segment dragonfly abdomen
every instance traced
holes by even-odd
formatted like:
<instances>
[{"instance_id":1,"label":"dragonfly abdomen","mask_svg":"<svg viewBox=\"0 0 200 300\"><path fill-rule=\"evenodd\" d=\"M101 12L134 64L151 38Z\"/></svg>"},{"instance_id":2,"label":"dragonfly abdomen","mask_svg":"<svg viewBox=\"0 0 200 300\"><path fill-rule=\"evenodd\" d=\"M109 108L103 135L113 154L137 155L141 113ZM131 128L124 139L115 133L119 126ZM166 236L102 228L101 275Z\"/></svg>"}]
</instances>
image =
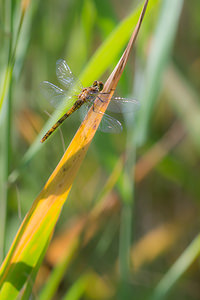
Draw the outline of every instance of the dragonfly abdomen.
<instances>
[{"instance_id":1,"label":"dragonfly abdomen","mask_svg":"<svg viewBox=\"0 0 200 300\"><path fill-rule=\"evenodd\" d=\"M86 102L80 99L78 100L77 100L71 108L56 122L48 131L43 137L41 140L41 143L43 143L57 128L63 123L66 118L67 118L74 112L79 108Z\"/></svg>"}]
</instances>

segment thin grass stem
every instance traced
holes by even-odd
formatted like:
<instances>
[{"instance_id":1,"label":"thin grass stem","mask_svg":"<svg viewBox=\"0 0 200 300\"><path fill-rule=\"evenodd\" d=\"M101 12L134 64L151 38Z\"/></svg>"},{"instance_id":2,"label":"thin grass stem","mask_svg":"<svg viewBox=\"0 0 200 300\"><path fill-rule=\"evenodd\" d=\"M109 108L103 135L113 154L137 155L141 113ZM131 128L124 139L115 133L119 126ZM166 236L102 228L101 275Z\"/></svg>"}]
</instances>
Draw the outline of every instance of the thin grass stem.
<instances>
[{"instance_id":1,"label":"thin grass stem","mask_svg":"<svg viewBox=\"0 0 200 300\"><path fill-rule=\"evenodd\" d=\"M4 171L3 178L3 196L1 202L1 208L0 212L1 214L1 218L0 223L1 221L0 232L0 240L1 238L0 245L0 260L2 261L5 255L5 240L6 232L5 234L6 226L7 214L8 192L8 178L10 169L11 153L11 118L12 96L12 76L11 74L9 85L8 97L6 105L5 127L4 144L4 158L5 156L4 164L3 173ZM10 32L11 36L9 46L9 53L8 57L7 70L9 70L10 61L12 53L13 37L13 16L14 14L13 9L13 5L12 0L10 2Z\"/></svg>"}]
</instances>

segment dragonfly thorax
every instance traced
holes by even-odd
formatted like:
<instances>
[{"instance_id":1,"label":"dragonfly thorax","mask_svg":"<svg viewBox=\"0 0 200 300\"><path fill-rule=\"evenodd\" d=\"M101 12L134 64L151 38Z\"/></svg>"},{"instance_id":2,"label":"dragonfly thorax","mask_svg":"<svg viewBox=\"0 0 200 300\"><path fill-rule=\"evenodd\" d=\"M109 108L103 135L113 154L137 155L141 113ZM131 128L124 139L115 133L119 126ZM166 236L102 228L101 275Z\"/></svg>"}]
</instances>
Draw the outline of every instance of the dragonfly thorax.
<instances>
[{"instance_id":1,"label":"dragonfly thorax","mask_svg":"<svg viewBox=\"0 0 200 300\"><path fill-rule=\"evenodd\" d=\"M99 81L94 81L92 86L87 88L84 88L82 91L78 96L78 98L84 102L89 102L94 101L94 100L98 94L102 91L104 84L103 86L103 82Z\"/></svg>"}]
</instances>

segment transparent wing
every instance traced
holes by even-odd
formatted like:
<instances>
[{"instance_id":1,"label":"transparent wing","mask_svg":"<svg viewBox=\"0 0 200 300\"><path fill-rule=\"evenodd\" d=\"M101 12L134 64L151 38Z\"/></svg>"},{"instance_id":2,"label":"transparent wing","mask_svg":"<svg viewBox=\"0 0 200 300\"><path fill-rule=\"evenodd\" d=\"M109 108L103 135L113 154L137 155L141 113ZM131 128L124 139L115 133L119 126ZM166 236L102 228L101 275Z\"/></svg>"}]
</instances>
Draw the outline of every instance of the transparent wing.
<instances>
[{"instance_id":1,"label":"transparent wing","mask_svg":"<svg viewBox=\"0 0 200 300\"><path fill-rule=\"evenodd\" d=\"M98 129L103 132L110 133L119 133L121 132L123 128L121 123L116 119L104 113L104 114Z\"/></svg>"},{"instance_id":2,"label":"transparent wing","mask_svg":"<svg viewBox=\"0 0 200 300\"><path fill-rule=\"evenodd\" d=\"M119 133L121 132L123 128L120 122L116 119L100 111L99 112L97 108L96 107L94 111L97 113L103 114L103 117L99 126L98 129L99 130L103 132L110 133ZM80 118L82 122L83 121L87 113L91 106L91 105L83 104L79 110L80 114Z\"/></svg>"},{"instance_id":3,"label":"transparent wing","mask_svg":"<svg viewBox=\"0 0 200 300\"><path fill-rule=\"evenodd\" d=\"M111 99L108 107L107 110L115 113L132 112L133 112L139 109L140 108L140 104L139 101L130 98L112 97Z\"/></svg>"},{"instance_id":4,"label":"transparent wing","mask_svg":"<svg viewBox=\"0 0 200 300\"><path fill-rule=\"evenodd\" d=\"M50 104L56 108L60 108L61 111L63 109L61 108L60 107L61 103L66 106L70 103L70 107L77 99L77 95L75 95L67 96L67 93L63 90L55 85L47 81L43 81L45 82L40 83L40 86L42 93L46 99L50 102Z\"/></svg>"},{"instance_id":5,"label":"transparent wing","mask_svg":"<svg viewBox=\"0 0 200 300\"><path fill-rule=\"evenodd\" d=\"M82 89L82 85L81 84L78 80L73 74L70 69L65 60L61 59L58 59L56 63L56 74L59 81L67 91L69 89L75 84L76 85L78 89Z\"/></svg>"},{"instance_id":6,"label":"transparent wing","mask_svg":"<svg viewBox=\"0 0 200 300\"><path fill-rule=\"evenodd\" d=\"M90 105L85 104L81 106L79 110L79 115L81 122L85 119L86 114L87 114L90 107Z\"/></svg>"},{"instance_id":7,"label":"transparent wing","mask_svg":"<svg viewBox=\"0 0 200 300\"><path fill-rule=\"evenodd\" d=\"M51 83L47 81L44 81L40 83L40 87L41 91L44 96L54 107L58 107L63 100L66 96L64 90Z\"/></svg>"}]
</instances>

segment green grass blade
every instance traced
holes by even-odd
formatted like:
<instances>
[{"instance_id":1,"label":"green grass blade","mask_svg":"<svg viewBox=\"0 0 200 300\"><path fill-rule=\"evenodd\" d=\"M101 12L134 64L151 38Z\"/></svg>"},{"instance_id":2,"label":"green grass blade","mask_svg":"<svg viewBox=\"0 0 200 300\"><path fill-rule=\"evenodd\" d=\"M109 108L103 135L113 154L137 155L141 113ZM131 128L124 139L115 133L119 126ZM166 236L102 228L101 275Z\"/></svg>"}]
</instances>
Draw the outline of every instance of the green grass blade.
<instances>
[{"instance_id":1,"label":"green grass blade","mask_svg":"<svg viewBox=\"0 0 200 300\"><path fill-rule=\"evenodd\" d=\"M61 281L71 261L75 251L76 251L78 244L76 241L71 247L66 254L66 257L59 262L52 272L45 286L41 292L39 298L41 300L48 300L52 299L52 298L56 292Z\"/></svg>"},{"instance_id":2,"label":"green grass blade","mask_svg":"<svg viewBox=\"0 0 200 300\"><path fill-rule=\"evenodd\" d=\"M11 142L11 122L13 118L12 113L13 100L13 96L12 87L14 80L19 73L19 65L21 65L23 60L25 56L25 52L27 48L27 43L23 39L23 32L30 30L30 25L32 18L33 7L36 7L36 5L30 7L28 11L28 16L29 25L24 28L24 20L26 20L26 13L28 8L28 4L23 8L21 3L16 4L12 1L8 2L10 11L9 16L10 21L9 30L11 38L9 39L10 43L7 51L8 53L7 66L6 64L4 75L2 73L2 77L0 92L0 111L4 102L5 102L5 121L4 119L5 125L2 129L3 133L3 156L4 158L2 171L3 175L3 183L1 184L2 194L2 198L0 204L0 261L2 261L4 254L5 235L6 219L7 210L8 182L8 177L10 173L10 163L12 159ZM14 69L16 62L18 65L18 72ZM4 114L1 114L2 118L4 117ZM6 48L2 50L6 51ZM25 25L27 25L26 21Z\"/></svg>"},{"instance_id":3,"label":"green grass blade","mask_svg":"<svg viewBox=\"0 0 200 300\"><path fill-rule=\"evenodd\" d=\"M12 101L12 73L11 71L10 76L11 77L5 77L10 79L10 83L7 87L8 95L6 105L5 123L4 130L4 137L3 135L4 141L3 149L4 151L4 164L2 169L3 173L3 193L0 206L1 213L0 232L0 262L2 262L5 255L5 238L6 234L5 232L6 228L7 216L8 191L7 183L10 170L11 154L11 123L12 117L11 119ZM8 59L8 69L10 68L11 62L10 64L12 54L13 36L13 21L14 9L14 5L11 0L10 3L10 23L9 27L11 35L8 52L9 52ZM3 102L4 101L0 102L0 109Z\"/></svg>"},{"instance_id":4,"label":"green grass blade","mask_svg":"<svg viewBox=\"0 0 200 300\"><path fill-rule=\"evenodd\" d=\"M51 239L51 236L50 236L46 243L46 244L41 254L39 260L38 258L37 264L30 274L25 285L24 291L23 292L20 298L20 300L25 300L29 299L31 295L33 292L33 288L35 280L36 277L39 269L41 265L45 255Z\"/></svg>"},{"instance_id":5,"label":"green grass blade","mask_svg":"<svg viewBox=\"0 0 200 300\"><path fill-rule=\"evenodd\" d=\"M195 90L181 74L179 70L172 64L171 64L168 69L165 75L164 81L166 93L167 93L170 104L180 119L194 143L199 152L200 146L200 141L199 137L200 133L200 122L199 118L200 112L199 98L198 91Z\"/></svg>"},{"instance_id":6,"label":"green grass blade","mask_svg":"<svg viewBox=\"0 0 200 300\"><path fill-rule=\"evenodd\" d=\"M154 300L164 299L175 284L197 258L199 256L200 252L200 235L198 235L195 239L183 253L165 275L156 288L153 295L151 299Z\"/></svg>"},{"instance_id":7,"label":"green grass blade","mask_svg":"<svg viewBox=\"0 0 200 300\"><path fill-rule=\"evenodd\" d=\"M91 275L89 272L83 275L76 281L74 283L70 288L62 299L63 300L80 300L83 295L88 285L91 281Z\"/></svg>"},{"instance_id":8,"label":"green grass blade","mask_svg":"<svg viewBox=\"0 0 200 300\"><path fill-rule=\"evenodd\" d=\"M29 275L37 265L38 260L39 260L49 238L52 235L53 229L60 214L62 207L65 202L82 161L83 160L93 138L102 117L102 114L96 114L91 108L87 115L87 117L83 122L55 170L36 199L24 220L2 265L0 271L1 278L0 279L2 298L6 296L10 299L16 299L27 280ZM105 84L103 91L110 91L110 99L112 96L112 91L117 85L127 62L130 52L138 34L146 9L148 1L146 0L135 30L132 34L126 48L113 72L111 74ZM102 112L104 112L108 104L107 102L99 102Z\"/></svg>"},{"instance_id":9,"label":"green grass blade","mask_svg":"<svg viewBox=\"0 0 200 300\"><path fill-rule=\"evenodd\" d=\"M120 23L117 27L109 36L106 40L99 48L89 62L86 68L84 69L79 78L84 86L90 85L94 80L99 78L112 64L120 54L128 39L133 28L136 24L140 14L142 7L143 3L142 3L124 20ZM40 140L45 133L58 119L62 113L57 111L52 116L45 125L42 131L38 136L32 145L26 153L23 159L22 164L26 164L39 150L42 146ZM154 0L149 3L148 7L148 11L158 4L160 0ZM63 112L63 114L66 110L66 106Z\"/></svg>"},{"instance_id":10,"label":"green grass blade","mask_svg":"<svg viewBox=\"0 0 200 300\"><path fill-rule=\"evenodd\" d=\"M122 50L125 46L132 31L132 29L136 24L140 14L143 4L143 3L137 7L129 16L122 21L120 23L112 33L108 37L104 42L98 49L89 62L86 67L83 71L80 76L80 80L87 86L91 83L91 79L93 80L100 77L112 64L119 56ZM153 6L158 4L160 0L154 0L149 2L148 7L149 11Z\"/></svg>"},{"instance_id":11,"label":"green grass blade","mask_svg":"<svg viewBox=\"0 0 200 300\"><path fill-rule=\"evenodd\" d=\"M183 0L164 0L162 3L162 7L154 38L153 39L151 51L148 60L145 82L144 83L144 93L142 97L142 102L137 128L137 136L136 136L138 145L142 145L146 138L150 119L154 108L156 103L157 98L161 88L163 74L166 68L171 52L178 26L180 14L182 9L183 4Z\"/></svg>"}]
</instances>

